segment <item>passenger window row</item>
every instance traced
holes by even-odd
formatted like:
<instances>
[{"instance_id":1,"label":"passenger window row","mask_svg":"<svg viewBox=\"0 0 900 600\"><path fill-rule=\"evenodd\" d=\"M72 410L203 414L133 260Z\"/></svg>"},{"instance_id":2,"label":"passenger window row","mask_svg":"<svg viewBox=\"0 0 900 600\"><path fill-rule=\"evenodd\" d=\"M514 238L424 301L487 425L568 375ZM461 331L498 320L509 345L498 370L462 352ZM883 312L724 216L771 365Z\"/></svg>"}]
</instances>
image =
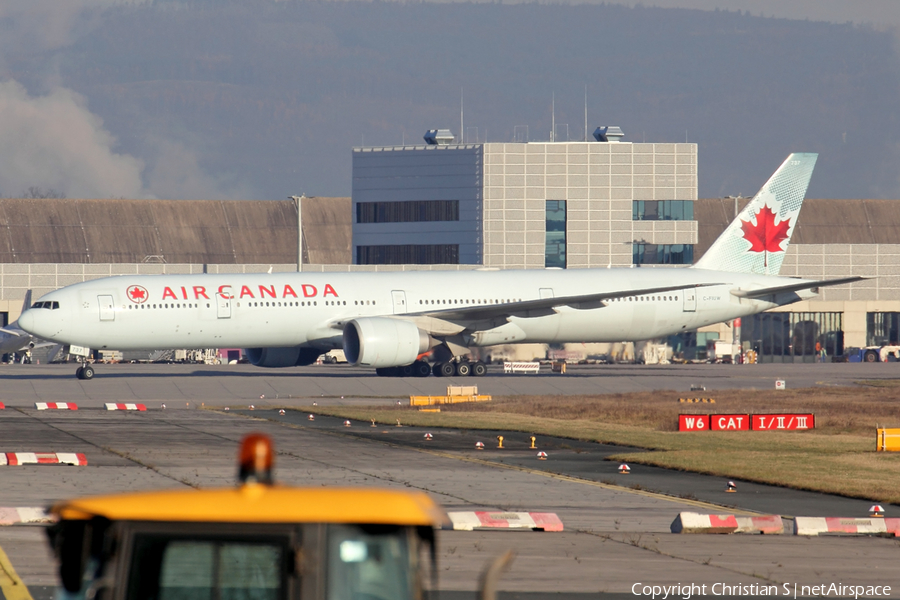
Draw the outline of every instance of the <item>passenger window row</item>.
<instances>
[{"instance_id":1,"label":"passenger window row","mask_svg":"<svg viewBox=\"0 0 900 600\"><path fill-rule=\"evenodd\" d=\"M610 299L611 302L615 302L648 301L678 301L678 295L674 296L633 296L618 298L614 298Z\"/></svg>"},{"instance_id":2,"label":"passenger window row","mask_svg":"<svg viewBox=\"0 0 900 600\"><path fill-rule=\"evenodd\" d=\"M523 301L520 299L468 299L433 299L419 300L419 305L461 305L478 305L501 304L506 304Z\"/></svg>"}]
</instances>

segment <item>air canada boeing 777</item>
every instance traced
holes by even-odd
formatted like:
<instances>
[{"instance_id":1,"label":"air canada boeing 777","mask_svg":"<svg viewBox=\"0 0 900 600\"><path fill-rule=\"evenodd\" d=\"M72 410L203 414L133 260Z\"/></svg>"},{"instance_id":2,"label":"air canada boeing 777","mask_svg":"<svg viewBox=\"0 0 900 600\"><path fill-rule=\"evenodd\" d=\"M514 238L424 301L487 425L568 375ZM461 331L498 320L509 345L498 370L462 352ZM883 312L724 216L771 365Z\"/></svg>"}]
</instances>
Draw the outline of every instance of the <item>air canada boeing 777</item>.
<instances>
[{"instance_id":1,"label":"air canada boeing 777","mask_svg":"<svg viewBox=\"0 0 900 600\"><path fill-rule=\"evenodd\" d=\"M19 317L19 327L32 334L51 341L101 349L129 349L243 347L252 364L264 367L287 367L310 364L329 349L342 348L351 364L375 367L379 375L484 375L485 364L468 360L470 348L512 343L613 342L647 340L749 315L816 296L819 287L854 282L862 277L817 281L778 276L818 155L797 152L789 157L694 266L683 268L639 268L453 271L449 272L216 274L121 276L82 282L47 294ZM90 379L95 374L89 364L76 371L79 378ZM430 350L434 365L419 358Z\"/></svg>"}]
</instances>

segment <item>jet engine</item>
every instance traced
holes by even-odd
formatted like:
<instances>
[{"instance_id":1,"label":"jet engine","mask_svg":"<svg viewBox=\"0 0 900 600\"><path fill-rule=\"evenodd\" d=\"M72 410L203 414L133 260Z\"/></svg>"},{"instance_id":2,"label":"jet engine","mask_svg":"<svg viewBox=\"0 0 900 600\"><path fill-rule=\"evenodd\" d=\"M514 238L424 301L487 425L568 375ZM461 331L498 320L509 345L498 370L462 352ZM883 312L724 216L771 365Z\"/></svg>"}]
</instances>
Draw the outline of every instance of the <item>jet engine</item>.
<instances>
[{"instance_id":1,"label":"jet engine","mask_svg":"<svg viewBox=\"0 0 900 600\"><path fill-rule=\"evenodd\" d=\"M430 346L430 337L409 321L384 317L357 318L346 323L343 329L343 347L346 358L351 364L378 367L406 366L413 363L418 355L428 350Z\"/></svg>"},{"instance_id":2,"label":"jet engine","mask_svg":"<svg viewBox=\"0 0 900 600\"><path fill-rule=\"evenodd\" d=\"M245 352L251 364L261 367L278 368L309 365L315 362L323 351L317 348L301 347L279 347L275 348L254 348L246 349Z\"/></svg>"}]
</instances>

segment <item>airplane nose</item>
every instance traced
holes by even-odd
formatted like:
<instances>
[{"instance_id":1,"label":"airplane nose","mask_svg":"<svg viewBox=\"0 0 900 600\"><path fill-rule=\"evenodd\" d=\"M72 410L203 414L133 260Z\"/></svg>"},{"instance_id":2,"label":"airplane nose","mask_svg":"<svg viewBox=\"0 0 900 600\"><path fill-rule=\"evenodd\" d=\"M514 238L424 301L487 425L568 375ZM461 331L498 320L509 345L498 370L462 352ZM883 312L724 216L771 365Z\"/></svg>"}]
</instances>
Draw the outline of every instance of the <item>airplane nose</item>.
<instances>
[{"instance_id":1,"label":"airplane nose","mask_svg":"<svg viewBox=\"0 0 900 600\"><path fill-rule=\"evenodd\" d=\"M34 321L34 314L32 310L27 310L21 314L17 321L20 328L29 333L33 333Z\"/></svg>"}]
</instances>

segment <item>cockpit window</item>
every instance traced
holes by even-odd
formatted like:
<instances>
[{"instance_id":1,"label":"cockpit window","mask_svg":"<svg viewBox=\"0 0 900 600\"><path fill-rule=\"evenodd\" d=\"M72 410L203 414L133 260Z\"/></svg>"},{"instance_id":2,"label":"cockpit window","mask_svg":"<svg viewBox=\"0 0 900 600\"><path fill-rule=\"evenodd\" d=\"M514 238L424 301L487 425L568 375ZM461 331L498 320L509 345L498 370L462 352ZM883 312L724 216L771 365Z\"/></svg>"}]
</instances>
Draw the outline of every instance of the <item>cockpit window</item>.
<instances>
[{"instance_id":1,"label":"cockpit window","mask_svg":"<svg viewBox=\"0 0 900 600\"><path fill-rule=\"evenodd\" d=\"M33 304L31 308L34 309L50 309L52 310L59 309L59 301L38 301Z\"/></svg>"}]
</instances>

